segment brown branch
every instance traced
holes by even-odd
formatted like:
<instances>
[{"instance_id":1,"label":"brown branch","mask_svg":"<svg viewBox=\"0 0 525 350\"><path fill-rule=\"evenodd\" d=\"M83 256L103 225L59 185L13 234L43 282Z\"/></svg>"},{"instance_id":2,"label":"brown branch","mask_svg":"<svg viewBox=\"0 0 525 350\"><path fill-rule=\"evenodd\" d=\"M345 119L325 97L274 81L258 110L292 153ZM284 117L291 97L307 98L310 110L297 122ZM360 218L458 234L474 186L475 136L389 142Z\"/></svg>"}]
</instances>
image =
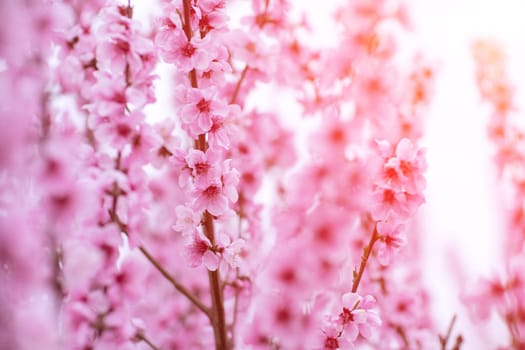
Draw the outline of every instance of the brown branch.
<instances>
[{"instance_id":1,"label":"brown branch","mask_svg":"<svg viewBox=\"0 0 525 350\"><path fill-rule=\"evenodd\" d=\"M516 322L513 319L508 313L504 318L505 320L506 325L509 331L511 338L511 342L513 347L518 348L520 344L519 336L519 332L517 328Z\"/></svg>"},{"instance_id":2,"label":"brown branch","mask_svg":"<svg viewBox=\"0 0 525 350\"><path fill-rule=\"evenodd\" d=\"M462 335L458 335L456 339L456 342L452 350L460 350L461 346L463 342L463 338Z\"/></svg>"},{"instance_id":3,"label":"brown branch","mask_svg":"<svg viewBox=\"0 0 525 350\"><path fill-rule=\"evenodd\" d=\"M213 325L216 349L219 350L224 350L229 348L228 343L223 300L223 296L220 284L220 276L218 270L214 271L208 271L209 284L212 302L212 310L211 317ZM215 246L214 231L213 218L207 211L203 214L204 228L206 237L210 240L212 246Z\"/></svg>"},{"instance_id":4,"label":"brown branch","mask_svg":"<svg viewBox=\"0 0 525 350\"><path fill-rule=\"evenodd\" d=\"M153 342L146 337L142 332L140 332L136 334L133 340L136 341L142 341L148 345L152 350L160 350L160 348L153 344Z\"/></svg>"},{"instance_id":5,"label":"brown branch","mask_svg":"<svg viewBox=\"0 0 525 350\"><path fill-rule=\"evenodd\" d=\"M361 262L358 273L354 272L354 278L352 286L352 293L356 293L358 288L370 255L374 245L378 238L377 225L375 225L374 228L373 233L368 244L364 249L364 252L361 258Z\"/></svg>"},{"instance_id":6,"label":"brown branch","mask_svg":"<svg viewBox=\"0 0 525 350\"><path fill-rule=\"evenodd\" d=\"M183 19L184 17L183 26L183 30L185 33L188 43L191 41L192 35L191 22L190 13L191 3L190 5L190 0L183 0ZM196 73L195 69L192 69L189 73L190 83L191 81L191 86L194 88L198 88L197 76Z\"/></svg>"},{"instance_id":7,"label":"brown branch","mask_svg":"<svg viewBox=\"0 0 525 350\"><path fill-rule=\"evenodd\" d=\"M238 317L239 305L239 299L240 295L241 287L235 283L233 286L234 286L235 290L235 295L233 311L233 318L232 322L230 326L232 337L231 335L230 347L234 349L235 343L235 329ZM239 278L240 269L236 267L236 282L237 280L238 282Z\"/></svg>"},{"instance_id":8,"label":"brown branch","mask_svg":"<svg viewBox=\"0 0 525 350\"><path fill-rule=\"evenodd\" d=\"M250 66L246 65L242 72L238 81L232 94L231 101L230 99L230 104L232 104L236 103L237 98L240 91L241 86L243 81L244 81L246 75L249 68L249 67Z\"/></svg>"},{"instance_id":9,"label":"brown branch","mask_svg":"<svg viewBox=\"0 0 525 350\"><path fill-rule=\"evenodd\" d=\"M142 253L163 276L182 294L193 304L204 313L207 317L211 319L210 310L196 297L185 287L176 280L149 252L144 246L139 246L139 249ZM128 229L126 224L122 222L116 212L118 201L119 194L117 193L112 194L113 199L112 203L112 207L109 211L110 217L112 221L119 227L120 232L121 232L128 236Z\"/></svg>"},{"instance_id":10,"label":"brown branch","mask_svg":"<svg viewBox=\"0 0 525 350\"><path fill-rule=\"evenodd\" d=\"M191 22L190 17L190 9L191 7L190 0L183 0L183 29L187 38L188 41L190 41L192 36Z\"/></svg>"},{"instance_id":11,"label":"brown branch","mask_svg":"<svg viewBox=\"0 0 525 350\"><path fill-rule=\"evenodd\" d=\"M144 246L140 246L139 249L143 254L151 263L171 284L182 294L193 303L193 304L210 318L210 310L195 296L187 289L174 278L151 254Z\"/></svg>"},{"instance_id":12,"label":"brown branch","mask_svg":"<svg viewBox=\"0 0 525 350\"><path fill-rule=\"evenodd\" d=\"M446 347L451 336L452 331L457 318L457 315L453 315L453 316L447 330L447 332L445 336L439 336L441 347L442 350L446 350Z\"/></svg>"},{"instance_id":13,"label":"brown branch","mask_svg":"<svg viewBox=\"0 0 525 350\"><path fill-rule=\"evenodd\" d=\"M175 279L149 252L144 246L139 246L139 249L143 254L162 275L182 294L199 309L204 312L207 317L211 319L210 312L208 308L186 288ZM111 209L109 209L109 214L112 222L116 224L121 232L128 236L129 234L127 225L123 223L117 213L118 204L118 200L121 194L123 193L115 181L112 191L109 193L112 197L112 202ZM120 168L121 164L121 152L118 152L115 162L115 170L123 171Z\"/></svg>"},{"instance_id":14,"label":"brown branch","mask_svg":"<svg viewBox=\"0 0 525 350\"><path fill-rule=\"evenodd\" d=\"M217 350L224 350L229 348L227 337L226 325L222 291L220 285L220 279L219 270L214 271L208 271L208 277L212 303L211 310L209 314L214 332L215 345ZM192 37L192 33L190 13L191 7L190 0L183 0L183 19L184 17L183 29L189 43ZM206 211L203 215L203 223L205 234L214 247L215 245L213 217ZM195 148L205 152L208 147L205 134L201 134L194 142ZM192 88L198 88L198 84L196 70L192 69L189 73L189 77Z\"/></svg>"},{"instance_id":15,"label":"brown branch","mask_svg":"<svg viewBox=\"0 0 525 350\"><path fill-rule=\"evenodd\" d=\"M404 345L406 349L408 349L410 344L405 331L404 330L400 325L396 325L395 328L396 333L398 333L398 334L402 340Z\"/></svg>"}]
</instances>

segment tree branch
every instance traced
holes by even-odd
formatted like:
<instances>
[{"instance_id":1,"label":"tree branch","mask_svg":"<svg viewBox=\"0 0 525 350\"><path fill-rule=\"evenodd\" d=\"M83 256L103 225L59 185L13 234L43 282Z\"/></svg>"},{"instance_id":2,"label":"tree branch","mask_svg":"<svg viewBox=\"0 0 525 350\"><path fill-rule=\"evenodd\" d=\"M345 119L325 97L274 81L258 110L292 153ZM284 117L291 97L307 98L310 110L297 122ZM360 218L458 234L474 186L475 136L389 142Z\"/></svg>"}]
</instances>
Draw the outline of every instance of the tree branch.
<instances>
[{"instance_id":1,"label":"tree branch","mask_svg":"<svg viewBox=\"0 0 525 350\"><path fill-rule=\"evenodd\" d=\"M195 296L187 289L182 285L170 274L166 270L151 254L144 246L140 246L139 249L143 254L160 273L183 295L193 303L193 304L210 318L210 310Z\"/></svg>"},{"instance_id":2,"label":"tree branch","mask_svg":"<svg viewBox=\"0 0 525 350\"><path fill-rule=\"evenodd\" d=\"M354 278L352 288L352 293L356 293L358 288L365 269L367 263L373 247L378 238L377 223L374 227L373 233L368 244L364 249L364 253L361 259L361 263L359 269L359 270L356 274L354 270Z\"/></svg>"},{"instance_id":3,"label":"tree branch","mask_svg":"<svg viewBox=\"0 0 525 350\"><path fill-rule=\"evenodd\" d=\"M208 271L209 284L212 302L211 311L209 314L214 332L215 345L217 350L224 350L229 348L227 336L224 307L223 302L223 297L220 285L220 277L218 269L217 271ZM191 19L190 15L191 5L190 0L182 0L183 10L183 15L184 19L183 28L189 43L192 37ZM206 211L203 215L203 220L204 232L214 247L215 246L214 229L213 216ZM194 142L194 147L205 153L208 147L205 134L201 134ZM196 70L192 69L189 73L189 77L192 88L198 88L198 84Z\"/></svg>"},{"instance_id":4,"label":"tree branch","mask_svg":"<svg viewBox=\"0 0 525 350\"><path fill-rule=\"evenodd\" d=\"M140 332L136 334L133 340L136 341L142 341L148 345L152 350L160 350L160 348L158 347L151 341L141 332Z\"/></svg>"},{"instance_id":5,"label":"tree branch","mask_svg":"<svg viewBox=\"0 0 525 350\"><path fill-rule=\"evenodd\" d=\"M231 101L230 99L230 104L232 104L236 103L237 98L240 91L241 86L243 81L244 81L246 75L249 68L249 67L250 66L246 65L242 72L238 81L232 94Z\"/></svg>"}]
</instances>

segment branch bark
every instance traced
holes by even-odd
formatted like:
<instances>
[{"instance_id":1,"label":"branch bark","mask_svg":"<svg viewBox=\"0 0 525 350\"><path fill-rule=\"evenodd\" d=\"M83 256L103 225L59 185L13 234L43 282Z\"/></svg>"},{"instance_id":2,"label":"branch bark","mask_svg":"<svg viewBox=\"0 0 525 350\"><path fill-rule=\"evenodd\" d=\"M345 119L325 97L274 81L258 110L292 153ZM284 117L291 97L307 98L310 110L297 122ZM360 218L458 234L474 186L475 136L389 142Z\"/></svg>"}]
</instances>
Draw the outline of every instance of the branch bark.
<instances>
[{"instance_id":1,"label":"branch bark","mask_svg":"<svg viewBox=\"0 0 525 350\"><path fill-rule=\"evenodd\" d=\"M214 334L216 350L224 350L229 348L226 325L222 291L220 285L220 275L218 270L216 271L208 271L209 284L212 304L210 313ZM191 7L190 0L183 0L183 29L187 38L189 43L193 35L191 25ZM213 216L206 211L203 215L203 220L204 232L214 247L215 246L214 227ZM201 134L194 142L195 148L205 152L208 147L205 134ZM189 72L189 78L192 88L198 88L198 82L195 68Z\"/></svg>"},{"instance_id":2,"label":"branch bark","mask_svg":"<svg viewBox=\"0 0 525 350\"><path fill-rule=\"evenodd\" d=\"M363 275L370 255L374 245L378 238L377 225L376 224L369 242L367 246L365 247L363 255L361 259L361 263L358 272L354 274L354 278L352 286L352 293L356 293Z\"/></svg>"}]
</instances>

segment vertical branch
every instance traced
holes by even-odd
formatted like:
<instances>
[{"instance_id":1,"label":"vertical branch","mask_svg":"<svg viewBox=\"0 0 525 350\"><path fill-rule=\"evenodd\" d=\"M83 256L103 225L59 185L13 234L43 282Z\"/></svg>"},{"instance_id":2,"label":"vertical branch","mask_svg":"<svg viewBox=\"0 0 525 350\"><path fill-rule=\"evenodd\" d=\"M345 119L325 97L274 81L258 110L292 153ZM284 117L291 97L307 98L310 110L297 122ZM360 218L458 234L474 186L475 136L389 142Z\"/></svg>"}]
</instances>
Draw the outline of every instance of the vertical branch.
<instances>
[{"instance_id":1,"label":"vertical branch","mask_svg":"<svg viewBox=\"0 0 525 350\"><path fill-rule=\"evenodd\" d=\"M190 15L190 9L191 7L190 0L183 0L183 19L184 17L183 29L187 38L188 42L190 42L192 37L192 33ZM197 76L195 69L192 69L189 74L190 81L192 88L198 88ZM204 148L204 144L200 142L200 148ZM200 138L199 136L199 141L201 141Z\"/></svg>"},{"instance_id":2,"label":"vertical branch","mask_svg":"<svg viewBox=\"0 0 525 350\"><path fill-rule=\"evenodd\" d=\"M214 332L215 344L217 350L223 350L228 348L228 344L224 308L222 291L220 285L220 279L219 270L214 271L208 271L209 284L212 304L211 311L211 320ZM189 43L191 41L192 35L190 12L191 8L190 0L183 0L183 29ZM203 215L203 219L204 233L213 245L215 245L215 241L213 217L206 211ZM201 134L194 143L196 148L204 152L207 150L208 146L205 134ZM189 73L189 78L192 88L198 88L198 84L196 70L192 69Z\"/></svg>"},{"instance_id":3,"label":"vertical branch","mask_svg":"<svg viewBox=\"0 0 525 350\"><path fill-rule=\"evenodd\" d=\"M361 280L364 273L365 268L374 245L378 238L377 225L375 225L374 228L373 233L368 244L364 249L363 255L361 259L361 263L358 272L354 272L354 278L352 286L352 293L356 293Z\"/></svg>"},{"instance_id":4,"label":"vertical branch","mask_svg":"<svg viewBox=\"0 0 525 350\"><path fill-rule=\"evenodd\" d=\"M220 276L218 270L214 271L208 271L209 284L212 302L211 317L214 331L216 350L223 350L228 348L228 344L224 308L222 290L220 286ZM206 237L208 238L213 246L215 245L214 228L213 217L207 211L203 214L204 228Z\"/></svg>"}]
</instances>

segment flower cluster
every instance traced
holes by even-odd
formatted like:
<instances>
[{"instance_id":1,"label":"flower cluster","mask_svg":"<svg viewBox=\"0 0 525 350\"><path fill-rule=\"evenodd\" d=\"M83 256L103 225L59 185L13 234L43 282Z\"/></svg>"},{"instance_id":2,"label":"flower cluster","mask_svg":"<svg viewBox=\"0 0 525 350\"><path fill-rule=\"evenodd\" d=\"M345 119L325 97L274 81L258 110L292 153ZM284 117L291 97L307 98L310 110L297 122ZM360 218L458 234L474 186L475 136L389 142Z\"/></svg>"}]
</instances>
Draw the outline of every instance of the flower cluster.
<instances>
[{"instance_id":1,"label":"flower cluster","mask_svg":"<svg viewBox=\"0 0 525 350\"><path fill-rule=\"evenodd\" d=\"M519 253L524 243L523 229L525 228L525 204L523 200L525 194L524 190L525 172L524 162L525 158L524 147L525 134L514 99L514 88L506 71L506 62L503 50L495 43L479 41L473 47L476 63L477 82L483 100L487 102L491 108L491 117L489 121L489 137L495 148L495 161L498 172L501 176L502 188L507 191L504 195L506 201L505 205L508 217L508 232L506 240L506 249L511 254Z\"/></svg>"},{"instance_id":2,"label":"flower cluster","mask_svg":"<svg viewBox=\"0 0 525 350\"><path fill-rule=\"evenodd\" d=\"M69 191L75 163L69 169L62 161L69 161L73 156L58 152L61 146L70 144L61 130L54 130L57 111L53 107L49 82L52 78L52 70L46 62L53 52L53 42L59 42L59 36L55 30L63 26L67 19L62 17L63 5L58 3L5 1L0 4L1 17L0 32L0 123L0 320L0 347L14 349L56 349L60 344L60 335L57 327L59 320L56 311L62 297L62 287L58 269L52 264L60 260L59 236L56 230L64 224L66 231L69 220Z\"/></svg>"},{"instance_id":3,"label":"flower cluster","mask_svg":"<svg viewBox=\"0 0 525 350\"><path fill-rule=\"evenodd\" d=\"M525 310L524 306L525 294L525 276L523 272L524 252L520 254L512 257L503 273L489 278L481 279L478 282L471 290L464 295L464 301L469 308L471 316L478 322L486 322L496 314L503 322L508 331L508 340L503 343L503 339L495 339L501 349L519 349L525 346L525 340L523 336L525 329Z\"/></svg>"},{"instance_id":4,"label":"flower cluster","mask_svg":"<svg viewBox=\"0 0 525 350\"><path fill-rule=\"evenodd\" d=\"M525 172L524 134L524 130L520 121L514 96L515 89L508 75L506 58L502 48L495 42L479 40L472 46L476 67L477 85L482 98L491 108L491 114L489 122L489 138L495 149L495 162L501 185L499 189L504 199L503 203L506 226L503 236L505 258L503 264L505 268L503 273L479 281L474 289L465 295L465 301L475 321L486 321L496 314L504 323L508 331L508 341L502 345L503 339L494 339L505 349L518 349L525 346L523 298L525 289L522 269L525 243L523 232L525 227L524 176Z\"/></svg>"},{"instance_id":5,"label":"flower cluster","mask_svg":"<svg viewBox=\"0 0 525 350\"><path fill-rule=\"evenodd\" d=\"M0 4L0 13L10 13L0 24L0 170L0 324L0 349L134 349L138 347L156 349L343 349L361 347L427 349L431 346L422 333L433 333L412 238L419 232L408 230L419 206L424 202L425 153L419 145L422 117L431 94L432 71L416 54L414 67L407 70L397 65L396 37L383 27L386 22L406 30L406 8L400 3L381 0L359 0L341 7L334 17L339 44L317 48L307 39L313 22L306 13L295 17L291 0L254 0L246 7L224 0L160 0L151 4L160 15L150 21L138 15L139 3L99 0L62 2L9 0ZM291 110L283 110L280 100L291 98Z\"/></svg>"}]
</instances>

